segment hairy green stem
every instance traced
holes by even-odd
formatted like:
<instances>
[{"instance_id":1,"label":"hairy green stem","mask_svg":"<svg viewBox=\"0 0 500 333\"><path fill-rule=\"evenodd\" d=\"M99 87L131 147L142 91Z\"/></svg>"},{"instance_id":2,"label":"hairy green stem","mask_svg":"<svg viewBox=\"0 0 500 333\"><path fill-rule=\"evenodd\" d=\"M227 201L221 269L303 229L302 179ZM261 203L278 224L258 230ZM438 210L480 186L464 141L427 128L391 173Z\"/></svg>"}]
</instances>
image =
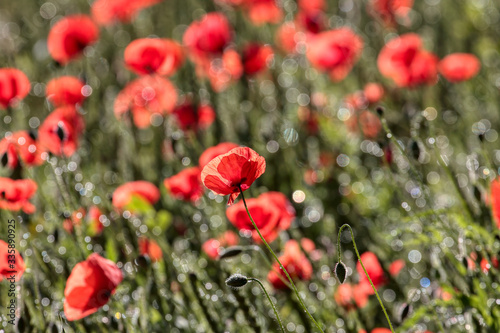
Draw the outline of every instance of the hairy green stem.
<instances>
[{"instance_id":1,"label":"hairy green stem","mask_svg":"<svg viewBox=\"0 0 500 333\"><path fill-rule=\"evenodd\" d=\"M281 320L278 312L271 298L261 281L255 278L248 278L249 281L253 281L258 283L265 294L267 296L268 300L272 307L281 330L284 333L285 331L284 327Z\"/></svg>"},{"instance_id":2,"label":"hairy green stem","mask_svg":"<svg viewBox=\"0 0 500 333\"><path fill-rule=\"evenodd\" d=\"M314 318L310 313L307 308L303 302L301 297L292 279L287 271L279 259L265 239L260 232L260 231L252 217L248 209L244 196L243 191L239 185L239 188L246 211L254 227L261 239L275 259L287 277L289 281L291 286L295 293L301 305L304 310L308 315L311 320L319 330L320 332L324 333L320 325Z\"/></svg>"},{"instance_id":3,"label":"hairy green stem","mask_svg":"<svg viewBox=\"0 0 500 333\"><path fill-rule=\"evenodd\" d=\"M343 228L348 228L350 232L353 245L355 251L358 259L365 274L368 279L371 286L381 306L387 320L389 324L391 332L394 333L394 329L390 320L388 314L378 293L365 267L361 259L354 239L354 235L352 229L349 224L343 224L339 230L337 243L338 261L340 264L341 260L341 244L340 239Z\"/></svg>"}]
</instances>

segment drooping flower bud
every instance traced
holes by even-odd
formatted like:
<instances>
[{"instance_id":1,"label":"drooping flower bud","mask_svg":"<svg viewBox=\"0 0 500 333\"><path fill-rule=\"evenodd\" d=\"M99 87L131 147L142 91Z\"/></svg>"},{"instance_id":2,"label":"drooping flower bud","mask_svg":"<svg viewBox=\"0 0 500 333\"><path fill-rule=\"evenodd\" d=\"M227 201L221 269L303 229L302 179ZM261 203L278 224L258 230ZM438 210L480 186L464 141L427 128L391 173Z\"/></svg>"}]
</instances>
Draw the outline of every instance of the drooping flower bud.
<instances>
[{"instance_id":1,"label":"drooping flower bud","mask_svg":"<svg viewBox=\"0 0 500 333\"><path fill-rule=\"evenodd\" d=\"M234 288L240 288L244 286L248 283L248 279L247 277L240 274L233 274L225 281L226 285L227 285Z\"/></svg>"}]
</instances>

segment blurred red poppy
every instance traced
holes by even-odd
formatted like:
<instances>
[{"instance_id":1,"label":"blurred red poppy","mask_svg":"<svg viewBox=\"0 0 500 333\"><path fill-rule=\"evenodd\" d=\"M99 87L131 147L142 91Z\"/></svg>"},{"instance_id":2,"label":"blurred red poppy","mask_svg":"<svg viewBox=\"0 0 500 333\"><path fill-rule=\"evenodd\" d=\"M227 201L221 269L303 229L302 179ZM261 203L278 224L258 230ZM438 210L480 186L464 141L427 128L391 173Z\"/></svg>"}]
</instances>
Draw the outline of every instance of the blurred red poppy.
<instances>
[{"instance_id":1,"label":"blurred red poppy","mask_svg":"<svg viewBox=\"0 0 500 333\"><path fill-rule=\"evenodd\" d=\"M462 53L456 53L448 55L439 62L438 67L440 74L444 76L447 80L454 83L468 80L477 75L481 67L481 64L479 60L476 56L472 54Z\"/></svg>"},{"instance_id":2,"label":"blurred red poppy","mask_svg":"<svg viewBox=\"0 0 500 333\"><path fill-rule=\"evenodd\" d=\"M219 143L218 145L208 148L202 153L199 159L199 165L200 169L203 169L206 164L207 164L213 159L218 156L226 153L235 148L240 147L237 144L229 142L222 142L224 143Z\"/></svg>"},{"instance_id":3,"label":"blurred red poppy","mask_svg":"<svg viewBox=\"0 0 500 333\"><path fill-rule=\"evenodd\" d=\"M497 257L491 257L491 265L486 258L482 258L482 259L480 262L481 271L486 274L487 274L492 266L495 268L498 268L500 263Z\"/></svg>"},{"instance_id":4,"label":"blurred red poppy","mask_svg":"<svg viewBox=\"0 0 500 333\"><path fill-rule=\"evenodd\" d=\"M303 30L307 33L315 35L319 33L323 30L326 25L326 18L325 14L321 11L317 10L318 11L314 11L301 11L297 13L295 20L296 24Z\"/></svg>"},{"instance_id":5,"label":"blurred red poppy","mask_svg":"<svg viewBox=\"0 0 500 333\"><path fill-rule=\"evenodd\" d=\"M146 8L161 2L163 0L97 0L92 3L91 11L93 19L100 25L111 25L117 21L125 23L129 23L138 13L140 11Z\"/></svg>"},{"instance_id":6,"label":"blurred red poppy","mask_svg":"<svg viewBox=\"0 0 500 333\"><path fill-rule=\"evenodd\" d=\"M35 193L37 189L37 184L33 180L25 179L14 180L9 178L0 177L0 209L4 209L16 212L16 211L23 210L26 214L31 214L35 211L35 207L29 201Z\"/></svg>"},{"instance_id":7,"label":"blurred red poppy","mask_svg":"<svg viewBox=\"0 0 500 333\"><path fill-rule=\"evenodd\" d=\"M46 92L46 97L51 103L57 107L61 106L70 105L82 104L82 103L86 97L82 93L82 88L84 87L84 83L78 78L73 76L64 76L57 78L53 79L47 83Z\"/></svg>"},{"instance_id":8,"label":"blurred red poppy","mask_svg":"<svg viewBox=\"0 0 500 333\"><path fill-rule=\"evenodd\" d=\"M137 74L141 75L157 73L156 74L169 76L173 75L182 64L184 59L182 48L176 41L168 39L150 38L143 38L132 41L126 48L124 54L124 61L128 68Z\"/></svg>"},{"instance_id":9,"label":"blurred red poppy","mask_svg":"<svg viewBox=\"0 0 500 333\"><path fill-rule=\"evenodd\" d=\"M384 90L383 86L377 83L369 83L364 86L363 92L366 99L369 104L374 104L379 102L384 96Z\"/></svg>"},{"instance_id":10,"label":"blurred red poppy","mask_svg":"<svg viewBox=\"0 0 500 333\"><path fill-rule=\"evenodd\" d=\"M174 109L177 99L177 93L172 83L166 79L156 75L147 75L139 78L129 83L117 96L114 103L114 112L116 117L120 118L130 111L135 125L139 128L147 128L151 123L151 118L154 114L163 115L170 113Z\"/></svg>"},{"instance_id":11,"label":"blurred red poppy","mask_svg":"<svg viewBox=\"0 0 500 333\"><path fill-rule=\"evenodd\" d=\"M16 103L25 98L29 92L31 87L30 82L26 75L21 71L15 68L0 68L0 108L6 109L6 108L17 105Z\"/></svg>"},{"instance_id":12,"label":"blurred red poppy","mask_svg":"<svg viewBox=\"0 0 500 333\"><path fill-rule=\"evenodd\" d=\"M202 249L207 255L210 259L214 260L218 258L221 251L224 247L234 246L239 243L239 238L237 234L232 231L226 231L220 236L216 239L212 238L204 242Z\"/></svg>"},{"instance_id":13,"label":"blurred red poppy","mask_svg":"<svg viewBox=\"0 0 500 333\"><path fill-rule=\"evenodd\" d=\"M490 183L491 199L492 214L495 221L498 229L500 229L500 177L497 177L495 180Z\"/></svg>"},{"instance_id":14,"label":"blurred red poppy","mask_svg":"<svg viewBox=\"0 0 500 333\"><path fill-rule=\"evenodd\" d=\"M246 45L243 51L242 59L245 75L255 75L267 69L268 65L273 58L274 54L273 49L268 45L263 45L259 43L251 43Z\"/></svg>"},{"instance_id":15,"label":"blurred red poppy","mask_svg":"<svg viewBox=\"0 0 500 333\"><path fill-rule=\"evenodd\" d=\"M301 280L306 281L311 279L313 270L311 264L305 255L300 249L299 244L293 239L286 242L283 255L279 257L281 262L293 280ZM272 269L268 274L267 278L274 288L279 289L287 288L286 284L280 279L278 274L281 274L284 279L287 280L285 273L280 268L279 264L277 262L273 264Z\"/></svg>"},{"instance_id":16,"label":"blurred red poppy","mask_svg":"<svg viewBox=\"0 0 500 333\"><path fill-rule=\"evenodd\" d=\"M27 166L36 166L43 163L42 155L43 151L39 145L27 131L17 131L6 137L0 141L0 157L2 164L11 169L13 169L19 166L19 159Z\"/></svg>"},{"instance_id":17,"label":"blurred red poppy","mask_svg":"<svg viewBox=\"0 0 500 333\"><path fill-rule=\"evenodd\" d=\"M299 0L298 2L298 6L301 12L302 11L307 12L324 11L326 8L326 4L325 0Z\"/></svg>"},{"instance_id":18,"label":"blurred red poppy","mask_svg":"<svg viewBox=\"0 0 500 333\"><path fill-rule=\"evenodd\" d=\"M392 275L390 276L396 277L405 266L406 265L404 260L400 259L398 259L391 263L391 264L389 267L389 273Z\"/></svg>"},{"instance_id":19,"label":"blurred red poppy","mask_svg":"<svg viewBox=\"0 0 500 333\"><path fill-rule=\"evenodd\" d=\"M205 186L216 194L223 195L230 195L228 205L232 205L240 192L248 189L254 181L264 173L266 165L265 159L250 148L243 147L239 147L233 149L227 153L216 157L212 160L203 168L201 176L202 181Z\"/></svg>"},{"instance_id":20,"label":"blurred red poppy","mask_svg":"<svg viewBox=\"0 0 500 333\"><path fill-rule=\"evenodd\" d=\"M231 40L232 30L228 21L222 13L217 12L213 12L205 15L199 20L192 23L185 32L183 38L183 42L192 56L197 57L205 57L217 55L220 55Z\"/></svg>"},{"instance_id":21,"label":"blurred red poppy","mask_svg":"<svg viewBox=\"0 0 500 333\"><path fill-rule=\"evenodd\" d=\"M422 49L422 39L416 34L412 33L408 33L395 38L388 42L381 51L378 57L377 64L380 72L385 76L392 79L400 87L412 87L420 85L434 85L437 81L437 70L438 58L433 54Z\"/></svg>"},{"instance_id":22,"label":"blurred red poppy","mask_svg":"<svg viewBox=\"0 0 500 333\"><path fill-rule=\"evenodd\" d=\"M385 284L386 284L387 280L381 265L378 259L374 253L370 252L365 252L360 256L368 274L374 285L377 289ZM356 269L359 275L360 283L365 283L370 285L368 280L360 263L358 262L356 266Z\"/></svg>"},{"instance_id":23,"label":"blurred red poppy","mask_svg":"<svg viewBox=\"0 0 500 333\"><path fill-rule=\"evenodd\" d=\"M63 227L69 234L73 233L74 227L75 226L81 226L82 222L86 215L85 209L83 208L79 208L79 209L75 211L67 218L63 221Z\"/></svg>"},{"instance_id":24,"label":"blurred red poppy","mask_svg":"<svg viewBox=\"0 0 500 333\"><path fill-rule=\"evenodd\" d=\"M332 80L337 81L344 79L360 56L363 48L363 40L349 28L345 27L337 29L323 32L315 36L309 43L306 55L309 60L314 67L321 71L328 72Z\"/></svg>"},{"instance_id":25,"label":"blurred red poppy","mask_svg":"<svg viewBox=\"0 0 500 333\"><path fill-rule=\"evenodd\" d=\"M173 114L177 121L178 126L184 131L191 130L206 129L212 124L216 117L215 112L211 106L204 104L197 107L190 102L191 101L187 101L182 104L178 106L174 109Z\"/></svg>"},{"instance_id":26,"label":"blurred red poppy","mask_svg":"<svg viewBox=\"0 0 500 333\"><path fill-rule=\"evenodd\" d=\"M58 21L50 30L47 41L49 52L53 59L63 65L80 56L84 49L88 46L96 42L99 36L99 30L91 18L85 15L70 15L72 16L67 16Z\"/></svg>"},{"instance_id":27,"label":"blurred red poppy","mask_svg":"<svg viewBox=\"0 0 500 333\"><path fill-rule=\"evenodd\" d=\"M251 198L246 200L249 211L256 224L260 230L260 232L267 242L271 242L276 239L281 231L286 230L290 227L292 221L295 216L295 212L289 201L282 193L276 192L268 192L256 198ZM252 232L252 236L255 242L262 242L259 235L253 226L247 214L246 210L242 201L240 201L226 210L226 215L230 222L239 230L247 230Z\"/></svg>"},{"instance_id":28,"label":"blurred red poppy","mask_svg":"<svg viewBox=\"0 0 500 333\"><path fill-rule=\"evenodd\" d=\"M145 237L140 237L138 241L140 255L146 255L153 261L158 261L162 259L163 255L163 253L160 246L154 240L148 239Z\"/></svg>"},{"instance_id":29,"label":"blurred red poppy","mask_svg":"<svg viewBox=\"0 0 500 333\"><path fill-rule=\"evenodd\" d=\"M378 16L383 20L385 24L390 26L394 25L397 21L397 19L406 19L413 5L414 0L370 0L368 5L369 9L368 11L374 16Z\"/></svg>"},{"instance_id":30,"label":"blurred red poppy","mask_svg":"<svg viewBox=\"0 0 500 333\"><path fill-rule=\"evenodd\" d=\"M91 206L88 211L88 220L87 220L90 225L91 232L95 235L97 235L101 233L104 229L104 225L101 221L101 216L103 215L100 209L96 206Z\"/></svg>"},{"instance_id":31,"label":"blurred red poppy","mask_svg":"<svg viewBox=\"0 0 500 333\"><path fill-rule=\"evenodd\" d=\"M26 267L23 259L19 252L15 248L15 244L10 245L4 241L0 239L0 282L5 278L10 278L14 274L15 281L19 281L22 276L24 272Z\"/></svg>"},{"instance_id":32,"label":"blurred red poppy","mask_svg":"<svg viewBox=\"0 0 500 333\"><path fill-rule=\"evenodd\" d=\"M40 145L56 156L71 156L76 152L79 142L78 137L83 131L85 126L83 118L78 112L74 106L64 106L52 111L39 128L39 137L38 141Z\"/></svg>"},{"instance_id":33,"label":"blurred red poppy","mask_svg":"<svg viewBox=\"0 0 500 333\"><path fill-rule=\"evenodd\" d=\"M72 321L81 319L96 312L99 308L106 304L114 293L117 286L121 283L123 276L121 271L114 262L102 257L98 253L93 253L84 261L77 264L73 269L67 280L64 292L64 312L67 320Z\"/></svg>"},{"instance_id":34,"label":"blurred red poppy","mask_svg":"<svg viewBox=\"0 0 500 333\"><path fill-rule=\"evenodd\" d=\"M382 128L382 124L379 118L373 113L367 110L360 111L354 110L354 114L346 121L346 125L350 132L357 133L360 128L365 137L371 139L376 138L378 134Z\"/></svg>"},{"instance_id":35,"label":"blurred red poppy","mask_svg":"<svg viewBox=\"0 0 500 333\"><path fill-rule=\"evenodd\" d=\"M295 24L292 22L286 22L280 26L277 30L275 36L276 43L281 49L287 53L295 53L297 44L296 38L297 30Z\"/></svg>"},{"instance_id":36,"label":"blurred red poppy","mask_svg":"<svg viewBox=\"0 0 500 333\"><path fill-rule=\"evenodd\" d=\"M345 283L337 286L337 287L334 294L334 298L337 304L349 311L354 309L355 307L353 289L353 285L346 283Z\"/></svg>"},{"instance_id":37,"label":"blurred red poppy","mask_svg":"<svg viewBox=\"0 0 500 333\"><path fill-rule=\"evenodd\" d=\"M133 181L124 184L115 189L112 198L112 203L115 208L119 210L125 209L131 202L134 196L136 196L141 199L151 204L155 204L159 200L160 196L160 192L158 188L153 184L149 182L145 181Z\"/></svg>"},{"instance_id":38,"label":"blurred red poppy","mask_svg":"<svg viewBox=\"0 0 500 333\"><path fill-rule=\"evenodd\" d=\"M270 23L274 24L278 23L282 20L283 16L283 12L281 8L277 6L277 0L244 0L242 3L243 9L246 11L251 22L256 25L262 25L266 23Z\"/></svg>"},{"instance_id":39,"label":"blurred red poppy","mask_svg":"<svg viewBox=\"0 0 500 333\"><path fill-rule=\"evenodd\" d=\"M195 202L202 196L203 192L203 188L201 182L201 169L197 167L191 167L181 171L177 174L164 180L164 184L167 189L171 195L182 200L187 201Z\"/></svg>"}]
</instances>

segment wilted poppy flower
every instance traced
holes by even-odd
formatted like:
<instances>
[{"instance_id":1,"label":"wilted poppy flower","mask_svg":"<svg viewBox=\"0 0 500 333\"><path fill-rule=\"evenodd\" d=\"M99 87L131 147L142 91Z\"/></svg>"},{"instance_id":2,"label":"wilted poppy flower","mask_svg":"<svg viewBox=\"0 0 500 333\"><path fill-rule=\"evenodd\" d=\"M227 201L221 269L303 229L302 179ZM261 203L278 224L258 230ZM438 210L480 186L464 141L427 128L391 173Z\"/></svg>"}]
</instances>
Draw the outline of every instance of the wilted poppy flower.
<instances>
[{"instance_id":1,"label":"wilted poppy flower","mask_svg":"<svg viewBox=\"0 0 500 333\"><path fill-rule=\"evenodd\" d=\"M283 12L281 8L277 6L276 0L244 0L242 4L244 10L246 11L251 22L256 25L261 25L267 23L278 23L282 20L283 16Z\"/></svg>"},{"instance_id":2,"label":"wilted poppy flower","mask_svg":"<svg viewBox=\"0 0 500 333\"><path fill-rule=\"evenodd\" d=\"M447 80L454 83L468 80L477 75L480 69L481 65L479 60L476 56L472 54L462 53L456 53L448 55L439 62L438 67L440 74L444 76Z\"/></svg>"},{"instance_id":3,"label":"wilted poppy flower","mask_svg":"<svg viewBox=\"0 0 500 333\"><path fill-rule=\"evenodd\" d=\"M91 9L93 19L100 25L110 25L117 21L128 23L136 16L139 11L162 1L163 0L97 0L93 2Z\"/></svg>"},{"instance_id":4,"label":"wilted poppy flower","mask_svg":"<svg viewBox=\"0 0 500 333\"><path fill-rule=\"evenodd\" d=\"M21 71L15 68L0 68L0 108L6 109L7 108L15 105L19 101L26 97L30 90L31 85L29 80L25 74Z\"/></svg>"},{"instance_id":5,"label":"wilted poppy flower","mask_svg":"<svg viewBox=\"0 0 500 333\"><path fill-rule=\"evenodd\" d=\"M215 112L211 106L204 104L197 107L189 101L186 102L178 106L174 109L173 114L177 121L178 126L185 131L190 129L195 131L199 129L206 129L212 124L216 117Z\"/></svg>"},{"instance_id":6,"label":"wilted poppy flower","mask_svg":"<svg viewBox=\"0 0 500 333\"><path fill-rule=\"evenodd\" d=\"M200 169L203 169L206 164L207 164L213 159L218 156L226 153L235 148L240 147L237 144L229 142L222 142L224 143L219 143L218 145L208 148L202 153L199 159L199 165Z\"/></svg>"},{"instance_id":7,"label":"wilted poppy flower","mask_svg":"<svg viewBox=\"0 0 500 333\"><path fill-rule=\"evenodd\" d=\"M26 214L31 214L35 211L35 207L29 201L35 193L37 189L37 184L33 180L27 179L14 180L9 178L0 177L0 209L4 209L16 212L16 211L23 210Z\"/></svg>"},{"instance_id":8,"label":"wilted poppy flower","mask_svg":"<svg viewBox=\"0 0 500 333\"><path fill-rule=\"evenodd\" d=\"M203 168L201 176L202 181L205 186L216 194L223 195L230 195L228 205L232 205L240 192L248 189L254 181L264 173L266 164L264 158L251 149L246 147L239 147L233 149L227 153L216 157L212 160Z\"/></svg>"},{"instance_id":9,"label":"wilted poppy flower","mask_svg":"<svg viewBox=\"0 0 500 333\"><path fill-rule=\"evenodd\" d=\"M122 118L128 111L132 115L134 124L139 128L147 128L151 123L151 116L155 114L162 115L169 113L174 109L177 99L177 93L174 86L166 79L156 75L147 75L139 78L129 83L117 96L114 103L114 113L117 118Z\"/></svg>"},{"instance_id":10,"label":"wilted poppy flower","mask_svg":"<svg viewBox=\"0 0 500 333\"><path fill-rule=\"evenodd\" d=\"M23 258L15 248L15 246L13 243L9 248L9 244L2 240L0 240L0 282L4 279L9 279L14 276L15 281L19 281L23 274L25 270L25 264ZM14 252L8 252L12 250Z\"/></svg>"},{"instance_id":11,"label":"wilted poppy flower","mask_svg":"<svg viewBox=\"0 0 500 333\"><path fill-rule=\"evenodd\" d=\"M360 36L356 35L350 28L346 27L323 32L317 35L309 43L306 55L309 60L314 67L321 71L328 72L332 80L337 81L344 79L360 56L363 48L363 41Z\"/></svg>"},{"instance_id":12,"label":"wilted poppy flower","mask_svg":"<svg viewBox=\"0 0 500 333\"><path fill-rule=\"evenodd\" d=\"M251 43L246 45L243 52L242 60L245 74L250 75L254 75L259 73L266 69L268 64L273 59L274 53L270 45L262 45L258 43Z\"/></svg>"},{"instance_id":13,"label":"wilted poppy flower","mask_svg":"<svg viewBox=\"0 0 500 333\"><path fill-rule=\"evenodd\" d=\"M238 244L239 240L239 236L232 231L227 231L216 239L212 238L204 242L202 246L202 250L206 253L209 258L214 260L217 259L221 251L225 247L234 246Z\"/></svg>"},{"instance_id":14,"label":"wilted poppy flower","mask_svg":"<svg viewBox=\"0 0 500 333\"><path fill-rule=\"evenodd\" d=\"M46 92L46 97L51 103L57 107L62 106L69 105L73 106L77 104L81 104L86 97L82 93L82 88L84 87L84 83L78 78L73 76L63 76L58 78L53 79L47 83Z\"/></svg>"},{"instance_id":15,"label":"wilted poppy flower","mask_svg":"<svg viewBox=\"0 0 500 333\"><path fill-rule=\"evenodd\" d=\"M123 184L114 190L112 198L112 203L114 207L120 210L126 208L126 206L130 204L134 196L136 196L141 199L151 204L155 204L159 200L160 196L160 192L158 188L153 184L149 182L145 181L134 181Z\"/></svg>"},{"instance_id":16,"label":"wilted poppy flower","mask_svg":"<svg viewBox=\"0 0 500 333\"><path fill-rule=\"evenodd\" d=\"M192 56L199 57L205 57L217 55L220 55L231 40L231 35L232 31L228 21L222 13L217 12L213 12L205 15L198 21L193 22L184 33L183 42Z\"/></svg>"},{"instance_id":17,"label":"wilted poppy flower","mask_svg":"<svg viewBox=\"0 0 500 333\"><path fill-rule=\"evenodd\" d=\"M493 181L492 181L490 185L491 195L491 199L492 213L498 229L500 229L500 177L498 177Z\"/></svg>"},{"instance_id":18,"label":"wilted poppy flower","mask_svg":"<svg viewBox=\"0 0 500 333\"><path fill-rule=\"evenodd\" d=\"M201 197L203 193L203 189L200 178L201 174L201 169L197 167L191 167L181 171L177 174L164 180L164 184L167 189L171 195L182 200L187 201L195 202Z\"/></svg>"},{"instance_id":19,"label":"wilted poppy flower","mask_svg":"<svg viewBox=\"0 0 500 333\"><path fill-rule=\"evenodd\" d=\"M64 294L64 312L67 320L72 321L81 319L96 312L99 308L106 304L114 293L117 286L121 283L123 276L121 271L114 262L102 257L98 253L93 253L84 261L77 264L73 269L66 283Z\"/></svg>"},{"instance_id":20,"label":"wilted poppy flower","mask_svg":"<svg viewBox=\"0 0 500 333\"><path fill-rule=\"evenodd\" d=\"M77 57L80 56L84 49L88 46L96 42L99 36L99 30L91 18L85 15L74 15L64 17L53 26L49 33L47 42L48 44L48 50L53 59L61 64L65 64Z\"/></svg>"},{"instance_id":21,"label":"wilted poppy flower","mask_svg":"<svg viewBox=\"0 0 500 333\"><path fill-rule=\"evenodd\" d=\"M301 250L299 244L293 239L286 242L283 255L279 257L279 259L293 280L301 280L306 281L311 279L312 275L312 266L311 264L305 255ZM286 288L286 284L280 279L278 274L281 274L283 278L287 279L285 273L280 268L279 264L277 262L273 264L272 269L268 274L267 278L274 288L279 289Z\"/></svg>"},{"instance_id":22,"label":"wilted poppy flower","mask_svg":"<svg viewBox=\"0 0 500 333\"><path fill-rule=\"evenodd\" d=\"M19 159L27 166L36 166L42 164L43 161L42 156L43 151L38 144L27 131L19 131L11 134L0 141L0 159L2 164L12 169L16 168L19 164Z\"/></svg>"},{"instance_id":23,"label":"wilted poppy flower","mask_svg":"<svg viewBox=\"0 0 500 333\"><path fill-rule=\"evenodd\" d=\"M160 246L154 240L148 239L145 237L140 237L138 243L139 247L139 251L141 255L146 255L153 261L158 261L163 257L163 253Z\"/></svg>"},{"instance_id":24,"label":"wilted poppy flower","mask_svg":"<svg viewBox=\"0 0 500 333\"><path fill-rule=\"evenodd\" d=\"M385 76L392 79L400 87L412 87L425 84L432 85L437 82L437 71L438 57L431 53L423 50L421 38L416 34L412 33L408 33L393 39L386 44L381 51L377 60L377 64L380 72Z\"/></svg>"},{"instance_id":25,"label":"wilted poppy flower","mask_svg":"<svg viewBox=\"0 0 500 333\"><path fill-rule=\"evenodd\" d=\"M360 256L363 263L369 276L373 283L376 288L383 286L387 281L384 272L380 263L378 259L374 253L370 252L365 252ZM360 277L360 283L367 283L369 286L369 282L360 263L358 261L356 269Z\"/></svg>"},{"instance_id":26,"label":"wilted poppy flower","mask_svg":"<svg viewBox=\"0 0 500 333\"><path fill-rule=\"evenodd\" d=\"M260 232L267 242L271 242L277 238L280 231L287 230L290 226L292 221L295 216L295 212L289 201L282 193L276 192L268 192L256 198L251 198L246 200L249 211ZM261 242L260 236L254 228L249 218L242 200L226 210L226 214L230 222L238 229L251 231L254 241Z\"/></svg>"},{"instance_id":27,"label":"wilted poppy flower","mask_svg":"<svg viewBox=\"0 0 500 333\"><path fill-rule=\"evenodd\" d=\"M124 61L128 68L139 75L151 74L155 73L160 75L164 75L168 76L173 75L182 64L183 60L183 52L181 46L176 42L170 39L148 38L143 38L132 41L126 48L124 54Z\"/></svg>"},{"instance_id":28,"label":"wilted poppy flower","mask_svg":"<svg viewBox=\"0 0 500 333\"><path fill-rule=\"evenodd\" d=\"M397 18L403 19L407 17L413 5L414 0L370 0L369 5L369 12L371 12L373 16L378 16L388 25L395 25Z\"/></svg>"},{"instance_id":29,"label":"wilted poppy flower","mask_svg":"<svg viewBox=\"0 0 500 333\"><path fill-rule=\"evenodd\" d=\"M74 154L78 147L79 140L78 139L79 135L83 132L85 126L83 118L77 111L74 106L64 106L52 111L39 128L39 144L56 156L70 156Z\"/></svg>"}]
</instances>

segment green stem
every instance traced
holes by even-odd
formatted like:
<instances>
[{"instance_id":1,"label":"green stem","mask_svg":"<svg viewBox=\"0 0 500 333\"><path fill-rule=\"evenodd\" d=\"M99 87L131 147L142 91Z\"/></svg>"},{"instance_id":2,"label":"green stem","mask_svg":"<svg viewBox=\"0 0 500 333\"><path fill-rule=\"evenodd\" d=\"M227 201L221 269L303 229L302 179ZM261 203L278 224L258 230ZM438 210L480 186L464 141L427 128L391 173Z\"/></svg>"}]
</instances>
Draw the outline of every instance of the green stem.
<instances>
[{"instance_id":1,"label":"green stem","mask_svg":"<svg viewBox=\"0 0 500 333\"><path fill-rule=\"evenodd\" d=\"M287 271L279 259L265 239L260 232L260 231L253 219L248 209L244 196L243 191L239 185L239 188L246 211L254 227L261 239L275 259L287 277L302 307L309 317L319 330L320 332L324 333L320 325L314 318L310 313L307 308L303 302L301 297L292 279Z\"/></svg>"},{"instance_id":2,"label":"green stem","mask_svg":"<svg viewBox=\"0 0 500 333\"><path fill-rule=\"evenodd\" d=\"M343 224L339 230L337 244L338 260L339 264L341 260L341 245L340 241L341 233L344 228L348 228L350 232L353 245L355 251L359 262L364 271L365 274L368 279L371 286L381 306L387 320L389 324L391 332L394 333L393 327L386 310L380 297L367 271L361 259L354 239L354 235L352 229L349 224Z\"/></svg>"},{"instance_id":3,"label":"green stem","mask_svg":"<svg viewBox=\"0 0 500 333\"><path fill-rule=\"evenodd\" d=\"M260 280L259 280L255 278L248 278L249 281L253 281L258 283L263 291L265 293L274 312L277 320L279 324L281 331L284 333L285 331L284 327L281 320L278 312L270 296Z\"/></svg>"}]
</instances>

